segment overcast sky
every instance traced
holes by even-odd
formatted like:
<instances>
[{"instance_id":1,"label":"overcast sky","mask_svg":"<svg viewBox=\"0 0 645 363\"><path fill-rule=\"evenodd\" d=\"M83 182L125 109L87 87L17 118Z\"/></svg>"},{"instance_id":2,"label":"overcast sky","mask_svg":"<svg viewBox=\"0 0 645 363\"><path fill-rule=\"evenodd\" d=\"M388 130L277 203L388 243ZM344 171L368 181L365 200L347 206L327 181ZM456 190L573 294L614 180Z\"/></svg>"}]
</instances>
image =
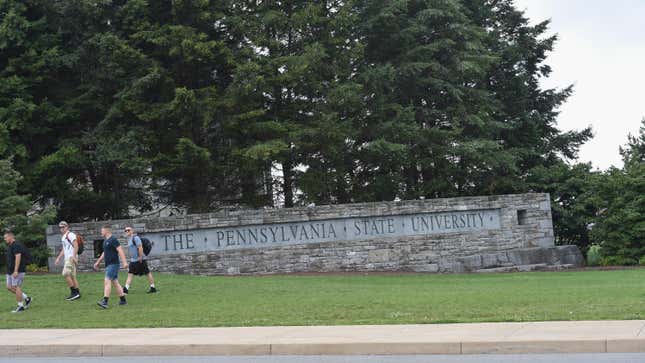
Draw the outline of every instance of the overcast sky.
<instances>
[{"instance_id":1,"label":"overcast sky","mask_svg":"<svg viewBox=\"0 0 645 363\"><path fill-rule=\"evenodd\" d=\"M641 120L645 114L645 0L515 0L516 4L534 23L551 18L551 33L558 33L559 39L554 50L546 60L554 68L551 77L543 82L544 87L561 88L569 84L574 84L574 93L561 109L558 124L561 130L581 129L591 124L595 137L581 148L580 161L591 161L596 168L605 169L612 165L623 166L618 148L626 143L628 133L637 134Z\"/></svg>"}]
</instances>

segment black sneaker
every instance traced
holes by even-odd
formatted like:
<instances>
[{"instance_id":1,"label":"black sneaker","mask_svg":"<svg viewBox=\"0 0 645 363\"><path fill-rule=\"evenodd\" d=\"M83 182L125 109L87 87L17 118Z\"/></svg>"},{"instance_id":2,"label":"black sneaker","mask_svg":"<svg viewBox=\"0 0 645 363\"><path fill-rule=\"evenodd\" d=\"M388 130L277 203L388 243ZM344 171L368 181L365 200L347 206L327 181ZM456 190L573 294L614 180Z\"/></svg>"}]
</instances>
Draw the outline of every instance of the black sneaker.
<instances>
[{"instance_id":1,"label":"black sneaker","mask_svg":"<svg viewBox=\"0 0 645 363\"><path fill-rule=\"evenodd\" d=\"M25 309L29 308L32 301L32 298L31 297L27 297L25 300Z\"/></svg>"},{"instance_id":2,"label":"black sneaker","mask_svg":"<svg viewBox=\"0 0 645 363\"><path fill-rule=\"evenodd\" d=\"M129 292L127 287L123 287L123 291L126 296L128 293Z\"/></svg>"},{"instance_id":3,"label":"black sneaker","mask_svg":"<svg viewBox=\"0 0 645 363\"><path fill-rule=\"evenodd\" d=\"M148 291L147 292L148 294L153 293L157 293L157 291L155 287L150 287Z\"/></svg>"},{"instance_id":4,"label":"black sneaker","mask_svg":"<svg viewBox=\"0 0 645 363\"><path fill-rule=\"evenodd\" d=\"M73 301L79 299L81 296L79 292L75 292L72 294L67 298L65 299L68 301Z\"/></svg>"},{"instance_id":5,"label":"black sneaker","mask_svg":"<svg viewBox=\"0 0 645 363\"><path fill-rule=\"evenodd\" d=\"M97 305L104 309L107 309L108 307L108 303L104 300L102 300L97 302Z\"/></svg>"},{"instance_id":6,"label":"black sneaker","mask_svg":"<svg viewBox=\"0 0 645 363\"><path fill-rule=\"evenodd\" d=\"M17 306L16 309L15 309L10 312L15 313L20 313L25 311L25 310L24 306Z\"/></svg>"},{"instance_id":7,"label":"black sneaker","mask_svg":"<svg viewBox=\"0 0 645 363\"><path fill-rule=\"evenodd\" d=\"M127 305L127 301L125 300L120 300L119 303L119 305Z\"/></svg>"}]
</instances>

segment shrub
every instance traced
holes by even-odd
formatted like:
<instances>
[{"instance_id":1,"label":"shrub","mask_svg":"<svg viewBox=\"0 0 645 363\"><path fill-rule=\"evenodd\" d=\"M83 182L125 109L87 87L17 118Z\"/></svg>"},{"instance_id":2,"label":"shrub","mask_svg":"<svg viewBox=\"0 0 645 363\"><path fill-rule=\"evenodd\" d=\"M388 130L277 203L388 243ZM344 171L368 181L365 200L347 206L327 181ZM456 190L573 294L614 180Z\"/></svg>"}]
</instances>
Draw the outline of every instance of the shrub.
<instances>
[{"instance_id":1,"label":"shrub","mask_svg":"<svg viewBox=\"0 0 645 363\"><path fill-rule=\"evenodd\" d=\"M633 258L621 256L609 256L603 258L601 264L604 266L618 266L633 265L637 265L639 261Z\"/></svg>"},{"instance_id":2,"label":"shrub","mask_svg":"<svg viewBox=\"0 0 645 363\"><path fill-rule=\"evenodd\" d=\"M48 267L46 266L39 266L38 264L34 263L33 263L26 266L26 271L30 273L39 272L48 272Z\"/></svg>"},{"instance_id":3,"label":"shrub","mask_svg":"<svg viewBox=\"0 0 645 363\"><path fill-rule=\"evenodd\" d=\"M639 265L644 266L645 266L645 256L644 256L640 258L639 261Z\"/></svg>"},{"instance_id":4,"label":"shrub","mask_svg":"<svg viewBox=\"0 0 645 363\"><path fill-rule=\"evenodd\" d=\"M602 263L602 258L601 254L600 247L599 245L592 245L589 249L587 253L587 265L590 266L598 266Z\"/></svg>"}]
</instances>

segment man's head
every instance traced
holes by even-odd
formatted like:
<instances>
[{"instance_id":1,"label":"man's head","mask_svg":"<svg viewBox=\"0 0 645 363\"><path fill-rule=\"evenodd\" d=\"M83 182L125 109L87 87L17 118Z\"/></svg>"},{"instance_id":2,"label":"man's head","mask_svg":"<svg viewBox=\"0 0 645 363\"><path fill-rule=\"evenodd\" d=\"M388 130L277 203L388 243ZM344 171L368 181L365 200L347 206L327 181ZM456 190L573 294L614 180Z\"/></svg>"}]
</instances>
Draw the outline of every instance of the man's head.
<instances>
[{"instance_id":1,"label":"man's head","mask_svg":"<svg viewBox=\"0 0 645 363\"><path fill-rule=\"evenodd\" d=\"M62 221L60 222L59 222L58 226L61 233L62 234L64 234L68 232L69 230L69 226L67 222L63 221Z\"/></svg>"},{"instance_id":2,"label":"man's head","mask_svg":"<svg viewBox=\"0 0 645 363\"><path fill-rule=\"evenodd\" d=\"M126 236L128 237L132 237L135 233L135 231L133 227L131 226L126 226L125 230L124 231Z\"/></svg>"},{"instance_id":3,"label":"man's head","mask_svg":"<svg viewBox=\"0 0 645 363\"><path fill-rule=\"evenodd\" d=\"M111 226L107 225L105 225L101 227L101 234L104 238L108 238L112 235L112 231Z\"/></svg>"},{"instance_id":4,"label":"man's head","mask_svg":"<svg viewBox=\"0 0 645 363\"><path fill-rule=\"evenodd\" d=\"M8 231L4 233L4 239L7 244L10 245L14 242L15 242L15 236L13 232L9 231Z\"/></svg>"}]
</instances>

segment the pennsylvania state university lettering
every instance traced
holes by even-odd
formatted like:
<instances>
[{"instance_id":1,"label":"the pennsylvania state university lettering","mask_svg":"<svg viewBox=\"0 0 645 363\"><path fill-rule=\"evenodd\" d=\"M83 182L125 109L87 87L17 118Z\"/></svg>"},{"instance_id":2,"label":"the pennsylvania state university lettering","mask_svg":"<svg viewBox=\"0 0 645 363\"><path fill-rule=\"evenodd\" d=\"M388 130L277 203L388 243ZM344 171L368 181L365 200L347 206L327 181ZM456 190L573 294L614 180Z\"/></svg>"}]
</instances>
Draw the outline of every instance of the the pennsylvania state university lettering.
<instances>
[{"instance_id":1,"label":"the pennsylvania state university lettering","mask_svg":"<svg viewBox=\"0 0 645 363\"><path fill-rule=\"evenodd\" d=\"M147 237L162 244L163 248L162 254L246 248L259 248L271 246L362 240L421 235L487 230L500 228L500 209L478 210L384 216L342 218L316 221L252 225L167 232L147 233Z\"/></svg>"}]
</instances>

